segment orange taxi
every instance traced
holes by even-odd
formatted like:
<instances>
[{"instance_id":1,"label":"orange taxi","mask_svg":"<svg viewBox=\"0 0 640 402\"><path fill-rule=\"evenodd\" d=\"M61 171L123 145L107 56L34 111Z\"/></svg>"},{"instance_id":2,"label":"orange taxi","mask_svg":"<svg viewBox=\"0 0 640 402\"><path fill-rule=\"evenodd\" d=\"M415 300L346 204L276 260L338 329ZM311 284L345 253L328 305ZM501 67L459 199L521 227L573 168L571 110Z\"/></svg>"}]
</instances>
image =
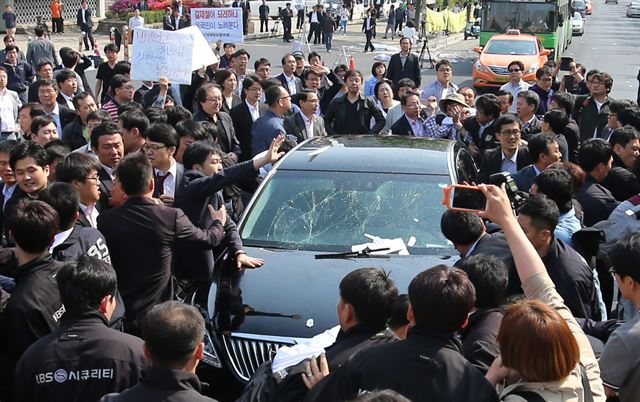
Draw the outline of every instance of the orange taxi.
<instances>
[{"instance_id":1,"label":"orange taxi","mask_svg":"<svg viewBox=\"0 0 640 402\"><path fill-rule=\"evenodd\" d=\"M511 30L504 34L493 35L484 47L477 47L473 49L480 54L478 60L473 64L472 73L472 83L476 89L500 87L511 79L507 67L509 63L515 60L521 61L525 67L523 80L534 84L536 70L542 66L548 59L551 50L544 49L539 38L529 34L522 34L517 30Z\"/></svg>"}]
</instances>

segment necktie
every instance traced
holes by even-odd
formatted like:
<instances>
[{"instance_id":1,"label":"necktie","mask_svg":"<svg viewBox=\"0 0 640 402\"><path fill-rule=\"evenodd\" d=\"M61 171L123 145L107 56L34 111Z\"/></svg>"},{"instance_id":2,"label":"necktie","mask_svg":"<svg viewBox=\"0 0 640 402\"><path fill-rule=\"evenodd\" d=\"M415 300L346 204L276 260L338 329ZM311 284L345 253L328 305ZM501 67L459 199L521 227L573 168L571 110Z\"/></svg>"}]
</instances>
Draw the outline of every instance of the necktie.
<instances>
[{"instance_id":1,"label":"necktie","mask_svg":"<svg viewBox=\"0 0 640 402\"><path fill-rule=\"evenodd\" d=\"M157 190L158 196L160 196L164 194L164 183L167 178L168 175L167 174L161 175L159 172L156 176L157 188L159 189Z\"/></svg>"}]
</instances>

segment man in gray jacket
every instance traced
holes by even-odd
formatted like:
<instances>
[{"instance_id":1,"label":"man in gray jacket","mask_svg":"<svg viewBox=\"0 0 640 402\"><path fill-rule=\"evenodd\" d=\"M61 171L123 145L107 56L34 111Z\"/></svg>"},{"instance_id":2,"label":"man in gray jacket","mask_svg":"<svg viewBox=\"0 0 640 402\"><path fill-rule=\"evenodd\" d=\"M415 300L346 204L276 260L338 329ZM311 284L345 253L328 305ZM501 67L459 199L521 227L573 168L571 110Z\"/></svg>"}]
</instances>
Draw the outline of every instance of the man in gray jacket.
<instances>
[{"instance_id":1,"label":"man in gray jacket","mask_svg":"<svg viewBox=\"0 0 640 402\"><path fill-rule=\"evenodd\" d=\"M44 29L39 26L35 28L36 39L29 44L27 51L27 60L32 66L36 66L45 61L50 61L54 66L60 64L56 53L54 44L48 39L44 38Z\"/></svg>"}]
</instances>

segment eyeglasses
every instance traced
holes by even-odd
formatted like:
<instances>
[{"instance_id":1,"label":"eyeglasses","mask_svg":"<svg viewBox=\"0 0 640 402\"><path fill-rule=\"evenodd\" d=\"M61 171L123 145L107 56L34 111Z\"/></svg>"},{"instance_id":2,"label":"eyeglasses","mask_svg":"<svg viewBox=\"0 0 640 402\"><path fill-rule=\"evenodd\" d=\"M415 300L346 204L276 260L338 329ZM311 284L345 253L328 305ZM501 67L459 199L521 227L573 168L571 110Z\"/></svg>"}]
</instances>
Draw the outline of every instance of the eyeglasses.
<instances>
[{"instance_id":1,"label":"eyeglasses","mask_svg":"<svg viewBox=\"0 0 640 402\"><path fill-rule=\"evenodd\" d=\"M290 94L289 96L285 96L278 99L280 100L285 99L291 99L291 98Z\"/></svg>"},{"instance_id":2,"label":"eyeglasses","mask_svg":"<svg viewBox=\"0 0 640 402\"><path fill-rule=\"evenodd\" d=\"M544 78L540 78L541 81L549 82L553 80L552 79L551 77L546 77Z\"/></svg>"},{"instance_id":3,"label":"eyeglasses","mask_svg":"<svg viewBox=\"0 0 640 402\"><path fill-rule=\"evenodd\" d=\"M437 70L439 72L452 72L452 69L450 68L442 68Z\"/></svg>"},{"instance_id":4,"label":"eyeglasses","mask_svg":"<svg viewBox=\"0 0 640 402\"><path fill-rule=\"evenodd\" d=\"M501 131L500 132L501 135L512 136L517 136L521 134L521 130L517 129L513 130L509 130Z\"/></svg>"},{"instance_id":5,"label":"eyeglasses","mask_svg":"<svg viewBox=\"0 0 640 402\"><path fill-rule=\"evenodd\" d=\"M258 92L262 92L263 90L263 88L261 87L251 87L246 89L248 90L246 91Z\"/></svg>"},{"instance_id":6,"label":"eyeglasses","mask_svg":"<svg viewBox=\"0 0 640 402\"><path fill-rule=\"evenodd\" d=\"M99 176L95 175L97 176L88 177L84 177L85 180L92 180L97 182L98 180L99 182Z\"/></svg>"},{"instance_id":7,"label":"eyeglasses","mask_svg":"<svg viewBox=\"0 0 640 402\"><path fill-rule=\"evenodd\" d=\"M522 70L518 68L514 69L509 69L508 71L511 73L519 72Z\"/></svg>"},{"instance_id":8,"label":"eyeglasses","mask_svg":"<svg viewBox=\"0 0 640 402\"><path fill-rule=\"evenodd\" d=\"M206 101L213 102L218 102L218 103L222 101L222 97L209 97L205 99Z\"/></svg>"},{"instance_id":9,"label":"eyeglasses","mask_svg":"<svg viewBox=\"0 0 640 402\"><path fill-rule=\"evenodd\" d=\"M156 145L152 145L145 144L142 148L144 152L148 152L149 151L155 152L163 148L164 148L168 147L164 145L160 146Z\"/></svg>"},{"instance_id":10,"label":"eyeglasses","mask_svg":"<svg viewBox=\"0 0 640 402\"><path fill-rule=\"evenodd\" d=\"M597 80L593 80L589 82L592 85L602 85L605 83L602 81Z\"/></svg>"}]
</instances>

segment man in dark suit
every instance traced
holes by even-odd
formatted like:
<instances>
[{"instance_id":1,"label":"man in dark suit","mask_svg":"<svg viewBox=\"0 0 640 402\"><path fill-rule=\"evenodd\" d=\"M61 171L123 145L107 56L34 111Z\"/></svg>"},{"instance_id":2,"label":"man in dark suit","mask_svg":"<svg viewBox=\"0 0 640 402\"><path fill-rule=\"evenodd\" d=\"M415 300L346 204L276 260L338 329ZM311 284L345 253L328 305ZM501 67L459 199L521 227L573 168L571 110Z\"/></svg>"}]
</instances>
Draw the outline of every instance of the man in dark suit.
<instances>
[{"instance_id":1,"label":"man in dark suit","mask_svg":"<svg viewBox=\"0 0 640 402\"><path fill-rule=\"evenodd\" d=\"M172 14L174 14L170 6L165 9L165 13L163 17L163 30L173 31L177 30L176 29L173 24Z\"/></svg>"},{"instance_id":2,"label":"man in dark suit","mask_svg":"<svg viewBox=\"0 0 640 402\"><path fill-rule=\"evenodd\" d=\"M287 54L282 57L281 61L283 72L274 78L279 80L282 84L283 88L292 96L296 94L302 90L302 83L300 79L295 75L296 67L296 60L293 54Z\"/></svg>"},{"instance_id":3,"label":"man in dark suit","mask_svg":"<svg viewBox=\"0 0 640 402\"><path fill-rule=\"evenodd\" d=\"M224 237L224 225L226 221L226 211L223 205L217 212L209 206L213 223L208 231L199 229L192 224L180 209L159 205L151 199L154 189L154 180L152 166L144 154L136 153L127 156L119 164L116 170L117 182L128 198L124 205L102 213L98 219L98 228L105 236L111 256L112 264L118 275L118 288L121 293L127 313L124 323L125 331L135 334L140 334L139 321L151 307L164 301L172 299L171 272L172 268L173 248L179 243L191 243L206 249L219 245ZM132 239L136 240L132 248Z\"/></svg>"},{"instance_id":4,"label":"man in dark suit","mask_svg":"<svg viewBox=\"0 0 640 402\"><path fill-rule=\"evenodd\" d=\"M73 186L78 192L79 196L78 217L76 222L76 226L96 228L99 212L96 207L96 203L100 200L100 185L98 172L102 169L98 160L92 156L81 152L72 152L63 159L57 166L57 181L67 183Z\"/></svg>"},{"instance_id":5,"label":"man in dark suit","mask_svg":"<svg viewBox=\"0 0 640 402\"><path fill-rule=\"evenodd\" d=\"M598 72L594 74L587 75L587 80L589 84L590 95L584 95L576 97L574 118L577 122L580 129L580 135L581 143L591 138L603 138L604 134L604 129L608 122L609 107L612 100L609 96L613 83L612 77L606 73Z\"/></svg>"},{"instance_id":6,"label":"man in dark suit","mask_svg":"<svg viewBox=\"0 0 640 402\"><path fill-rule=\"evenodd\" d=\"M307 43L311 43L312 35L314 40L314 45L318 45L321 40L320 35L320 22L322 18L321 6L317 5L313 7L312 11L308 13L309 23L310 23L310 27L307 39Z\"/></svg>"},{"instance_id":7,"label":"man in dark suit","mask_svg":"<svg viewBox=\"0 0 640 402\"><path fill-rule=\"evenodd\" d=\"M239 159L241 162L251 159L252 153L252 142L251 131L254 121L265 114L268 109L266 105L260 101L263 91L260 81L257 76L249 75L243 81L243 85L244 101L231 109L229 114L232 119L235 133L240 145L241 153Z\"/></svg>"},{"instance_id":8,"label":"man in dark suit","mask_svg":"<svg viewBox=\"0 0 640 402\"><path fill-rule=\"evenodd\" d=\"M370 49L371 52L376 51L371 41L375 32L376 22L376 18L372 14L371 8L367 12L366 16L363 20L362 30L365 34L366 40L364 51L366 53Z\"/></svg>"},{"instance_id":9,"label":"man in dark suit","mask_svg":"<svg viewBox=\"0 0 640 402\"><path fill-rule=\"evenodd\" d=\"M93 22L92 21L92 10L88 6L87 0L83 0L81 3L81 7L77 13L77 25L80 26L81 31L83 34L83 38L85 49L83 50L87 51L94 48L95 42L92 33ZM92 47L89 49L89 41Z\"/></svg>"},{"instance_id":10,"label":"man in dark suit","mask_svg":"<svg viewBox=\"0 0 640 402\"><path fill-rule=\"evenodd\" d=\"M455 249L459 252L461 260L471 256L483 254L494 256L503 262L509 271L509 288L508 295L521 294L520 282L517 279L517 273L512 255L509 249L506 239L502 233L490 234L486 232L486 228L481 218L473 213L448 210L442 214L440 226L441 231L446 238L453 243ZM514 285L515 281L518 285Z\"/></svg>"},{"instance_id":11,"label":"man in dark suit","mask_svg":"<svg viewBox=\"0 0 640 402\"><path fill-rule=\"evenodd\" d=\"M54 80L39 80L37 84L38 97L39 101L43 107L46 115L51 117L55 122L58 133L63 133L64 127L75 119L76 115L75 111L62 105L57 102L58 88Z\"/></svg>"},{"instance_id":12,"label":"man in dark suit","mask_svg":"<svg viewBox=\"0 0 640 402\"><path fill-rule=\"evenodd\" d=\"M418 93L409 90L401 99L401 103L404 113L391 127L391 133L397 135L405 135L422 137L425 133L424 127L424 123L420 115L420 99Z\"/></svg>"},{"instance_id":13,"label":"man in dark suit","mask_svg":"<svg viewBox=\"0 0 640 402\"><path fill-rule=\"evenodd\" d=\"M266 165L274 163L284 154L277 151L285 139L282 135L273 140L269 150L251 160L239 163L223 170L220 149L211 143L203 141L198 141L190 145L183 156L185 170L184 177L185 185L181 193L177 195L174 206L183 210L186 216L198 227L204 229L211 228L214 223L208 211L208 205L218 210L224 203L222 190L227 187L254 178L257 170ZM179 276L197 280L210 281L213 273L214 259L227 247L230 254L235 260L237 268L254 268L263 265L263 260L248 256L243 250L243 246L234 221L228 217L224 226L225 238L220 247L213 250L202 250L193 245L184 244L177 247L174 263L174 271Z\"/></svg>"},{"instance_id":14,"label":"man in dark suit","mask_svg":"<svg viewBox=\"0 0 640 402\"><path fill-rule=\"evenodd\" d=\"M519 92L515 101L517 106L517 115L521 123L521 138L527 141L532 136L542 131L540 120L536 117L535 113L540 102L538 94L529 90Z\"/></svg>"},{"instance_id":15,"label":"man in dark suit","mask_svg":"<svg viewBox=\"0 0 640 402\"><path fill-rule=\"evenodd\" d=\"M470 149L477 161L480 161L483 153L488 149L496 148L498 144L496 137L496 131L495 122L500 116L501 111L500 107L499 98L493 94L486 94L476 98L476 115L469 117L463 121L463 125L465 136L467 141L471 142Z\"/></svg>"},{"instance_id":16,"label":"man in dark suit","mask_svg":"<svg viewBox=\"0 0 640 402\"><path fill-rule=\"evenodd\" d=\"M284 126L287 134L295 136L299 143L307 139L314 137L327 135L322 117L316 114L318 110L319 104L318 96L314 90L308 89L304 89L297 95L299 102L300 111L290 116L285 117Z\"/></svg>"},{"instance_id":17,"label":"man in dark suit","mask_svg":"<svg viewBox=\"0 0 640 402\"><path fill-rule=\"evenodd\" d=\"M184 169L182 164L176 162L174 155L179 145L179 138L177 133L173 127L165 123L154 123L145 132L146 142L143 148L154 169L154 177L155 183L153 196L160 199L167 205L172 206L175 198L182 190L184 186Z\"/></svg>"},{"instance_id":18,"label":"man in dark suit","mask_svg":"<svg viewBox=\"0 0 640 402\"><path fill-rule=\"evenodd\" d=\"M613 196L610 191L601 185L611 170L613 159L613 153L611 145L601 138L596 138L585 141L581 146L578 154L580 166L587 174L585 182L575 197L583 208L585 226L592 226L598 222L607 219L619 203Z\"/></svg>"},{"instance_id":19,"label":"man in dark suit","mask_svg":"<svg viewBox=\"0 0 640 402\"><path fill-rule=\"evenodd\" d=\"M290 42L291 38L292 38L291 31L293 12L291 9L291 3L286 3L285 8L280 11L280 19L282 20L284 33L283 34L283 42Z\"/></svg>"},{"instance_id":20,"label":"man in dark suit","mask_svg":"<svg viewBox=\"0 0 640 402\"><path fill-rule=\"evenodd\" d=\"M554 133L539 133L530 138L527 147L533 163L518 171L513 177L519 190L528 192L535 180L536 176L546 169L547 167L556 162L560 161L561 153Z\"/></svg>"},{"instance_id":21,"label":"man in dark suit","mask_svg":"<svg viewBox=\"0 0 640 402\"><path fill-rule=\"evenodd\" d=\"M8 221L4 214L5 207L12 197L22 198L22 191L18 185L15 175L10 165L10 156L18 143L16 140L6 140L1 142L0 143L0 179L2 179L2 183L0 186L0 205L2 213L0 213L0 230L3 230L0 234L0 246L5 244L4 234Z\"/></svg>"},{"instance_id":22,"label":"man in dark suit","mask_svg":"<svg viewBox=\"0 0 640 402\"><path fill-rule=\"evenodd\" d=\"M264 28L264 32L269 32L269 28L268 24L269 14L270 10L268 5L266 4L266 0L262 0L262 4L259 7L260 28L260 32L262 33Z\"/></svg>"},{"instance_id":23,"label":"man in dark suit","mask_svg":"<svg viewBox=\"0 0 640 402\"><path fill-rule=\"evenodd\" d=\"M242 13L243 25L243 35L247 35L248 31L248 22L251 11L250 6L249 0L236 0L232 3L232 7L237 7L241 8Z\"/></svg>"},{"instance_id":24,"label":"man in dark suit","mask_svg":"<svg viewBox=\"0 0 640 402\"><path fill-rule=\"evenodd\" d=\"M640 133L630 125L613 130L610 140L609 140L613 147L613 159L612 168L602 184L605 188L611 191L612 195L619 201L624 201L640 193L640 183L637 177L632 171L637 163L640 146Z\"/></svg>"},{"instance_id":25,"label":"man in dark suit","mask_svg":"<svg viewBox=\"0 0 640 402\"><path fill-rule=\"evenodd\" d=\"M91 133L91 147L94 153L97 155L101 165L101 169L98 172L100 191L100 199L97 204L98 209L101 213L105 211L110 207L109 200L115 177L113 171L124 155L124 146L122 136L122 132L116 123L110 121L102 123L93 129Z\"/></svg>"},{"instance_id":26,"label":"man in dark suit","mask_svg":"<svg viewBox=\"0 0 640 402\"><path fill-rule=\"evenodd\" d=\"M223 100L222 93L216 85L212 83L207 83L202 86L196 91L195 98L199 105L200 109L193 117L193 121L208 121L214 123L218 130L218 144L224 153L225 166L237 163L240 152L240 145L236 136L232 120L228 113L220 111Z\"/></svg>"},{"instance_id":27,"label":"man in dark suit","mask_svg":"<svg viewBox=\"0 0 640 402\"><path fill-rule=\"evenodd\" d=\"M521 127L519 119L515 115L509 114L505 114L497 119L495 123L497 138L500 143L500 147L486 151L482 158L478 179L480 183L488 183L489 177L493 174L505 171L513 175L518 171L531 163L528 150L527 148L521 145L520 128Z\"/></svg>"},{"instance_id":28,"label":"man in dark suit","mask_svg":"<svg viewBox=\"0 0 640 402\"><path fill-rule=\"evenodd\" d=\"M390 79L396 88L400 80L404 78L408 78L414 81L417 87L420 87L421 83L421 74L418 57L411 52L412 43L410 38L400 38L400 44L401 50L399 53L392 55L387 68L386 78Z\"/></svg>"}]
</instances>

